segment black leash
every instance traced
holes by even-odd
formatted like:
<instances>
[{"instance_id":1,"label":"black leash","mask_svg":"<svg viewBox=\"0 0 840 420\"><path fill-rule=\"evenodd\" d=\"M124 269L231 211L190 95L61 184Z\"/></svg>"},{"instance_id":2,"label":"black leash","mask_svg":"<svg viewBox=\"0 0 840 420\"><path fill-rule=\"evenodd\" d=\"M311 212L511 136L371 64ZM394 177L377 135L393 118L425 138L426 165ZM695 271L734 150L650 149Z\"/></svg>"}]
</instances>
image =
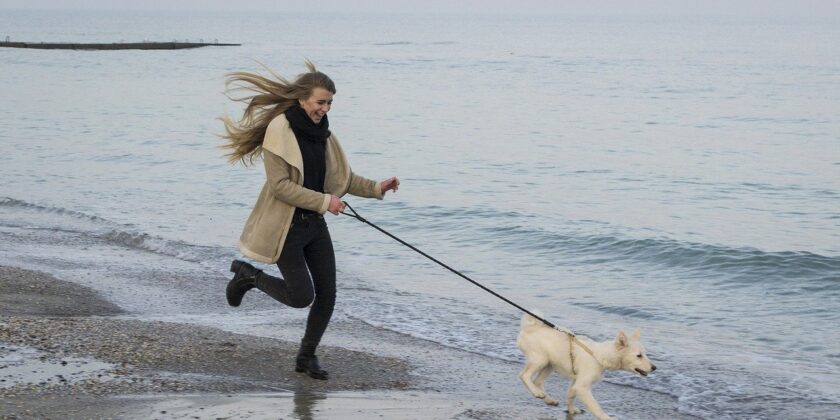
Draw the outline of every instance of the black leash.
<instances>
[{"instance_id":1,"label":"black leash","mask_svg":"<svg viewBox=\"0 0 840 420\"><path fill-rule=\"evenodd\" d=\"M342 211L341 214L354 218L369 225L411 249L436 263L477 286L489 293L501 299L511 305L533 317L548 326L566 333L573 337L575 336L571 331L559 328L552 323L534 314L521 306L492 290L473 280L467 276L445 264L392 234L374 224L361 216L344 200L345 206L354 214L349 214Z\"/></svg>"}]
</instances>

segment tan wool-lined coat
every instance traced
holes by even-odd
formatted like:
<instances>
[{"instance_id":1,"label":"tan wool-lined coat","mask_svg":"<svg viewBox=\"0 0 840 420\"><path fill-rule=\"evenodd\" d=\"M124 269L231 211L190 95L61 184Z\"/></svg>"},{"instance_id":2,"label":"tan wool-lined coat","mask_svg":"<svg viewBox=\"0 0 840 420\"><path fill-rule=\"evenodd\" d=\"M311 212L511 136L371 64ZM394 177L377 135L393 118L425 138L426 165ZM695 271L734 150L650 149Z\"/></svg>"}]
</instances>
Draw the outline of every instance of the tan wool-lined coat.
<instances>
[{"instance_id":1,"label":"tan wool-lined coat","mask_svg":"<svg viewBox=\"0 0 840 420\"><path fill-rule=\"evenodd\" d=\"M279 258L289 230L296 207L316 211L321 214L327 212L332 194L341 197L348 193L356 196L382 199L381 185L377 182L357 175L352 172L343 150L334 134L327 139L326 148L326 173L323 194L303 187L303 159L295 136L284 114L282 114L272 120L267 128L263 143L263 159L267 178L256 203L245 225L238 244L243 255L260 262L275 263Z\"/></svg>"}]
</instances>

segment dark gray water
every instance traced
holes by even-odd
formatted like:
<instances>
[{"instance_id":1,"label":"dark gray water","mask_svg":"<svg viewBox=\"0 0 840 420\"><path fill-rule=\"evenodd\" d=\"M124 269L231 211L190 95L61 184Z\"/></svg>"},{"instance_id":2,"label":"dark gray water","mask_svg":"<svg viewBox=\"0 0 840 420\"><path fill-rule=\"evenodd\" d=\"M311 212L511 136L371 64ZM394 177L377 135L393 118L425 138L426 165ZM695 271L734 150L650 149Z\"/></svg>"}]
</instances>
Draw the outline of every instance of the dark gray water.
<instances>
[{"instance_id":1,"label":"dark gray water","mask_svg":"<svg viewBox=\"0 0 840 420\"><path fill-rule=\"evenodd\" d=\"M234 313L218 308L215 294L195 295L196 267L220 277L237 253L234 243L263 181L262 170L226 165L214 136L222 130L216 117L241 111L221 94L226 71L260 69L254 58L289 76L300 73L305 56L334 77L339 89L330 119L357 172L373 178L402 177L401 191L382 202L349 199L365 217L524 306L541 309L553 321L601 340L637 326L660 371L646 379L611 374L607 380L676 395L684 412L708 418L832 418L840 411L840 202L840 30L833 19L549 18L334 15L325 17L191 14L102 14L13 12L0 15L0 24L13 40L97 42L182 39L244 43L243 47L171 51L56 51L0 50L0 145L0 264L31 266L95 286L139 316L232 325L263 335L281 334ZM338 255L341 283L338 315L497 358L516 360L517 311L351 218L329 217Z\"/></svg>"}]
</instances>

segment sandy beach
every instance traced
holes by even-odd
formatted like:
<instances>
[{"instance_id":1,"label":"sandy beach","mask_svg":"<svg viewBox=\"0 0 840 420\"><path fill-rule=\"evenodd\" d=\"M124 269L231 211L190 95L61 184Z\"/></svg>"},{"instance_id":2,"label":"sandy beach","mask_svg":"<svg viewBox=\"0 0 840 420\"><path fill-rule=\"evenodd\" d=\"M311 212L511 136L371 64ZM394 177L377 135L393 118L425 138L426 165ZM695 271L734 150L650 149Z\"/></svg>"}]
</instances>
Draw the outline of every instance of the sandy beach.
<instances>
[{"instance_id":1,"label":"sandy beach","mask_svg":"<svg viewBox=\"0 0 840 420\"><path fill-rule=\"evenodd\" d=\"M0 396L3 402L0 418L253 418L379 418L416 419L566 418L562 408L548 407L528 396L516 378L519 366L393 334L375 337L341 323L331 326L343 336L355 336L354 348L367 341L382 355L330 346L321 349L323 364L330 368L331 380L317 381L292 371L296 343L238 334L191 324L130 319L124 311L101 298L91 289L42 273L0 266L0 316ZM596 391L605 409L621 418L681 418L671 397L604 383ZM561 393L555 378L551 388L556 395Z\"/></svg>"}]
</instances>

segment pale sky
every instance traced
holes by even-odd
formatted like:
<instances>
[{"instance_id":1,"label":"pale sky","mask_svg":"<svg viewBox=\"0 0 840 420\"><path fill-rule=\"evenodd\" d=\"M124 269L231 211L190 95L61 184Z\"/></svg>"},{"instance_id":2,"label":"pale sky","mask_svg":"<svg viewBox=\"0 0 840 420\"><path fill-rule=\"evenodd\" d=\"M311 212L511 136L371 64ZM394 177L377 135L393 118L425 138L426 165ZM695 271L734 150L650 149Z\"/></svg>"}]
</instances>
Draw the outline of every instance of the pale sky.
<instances>
[{"instance_id":1,"label":"pale sky","mask_svg":"<svg viewBox=\"0 0 840 420\"><path fill-rule=\"evenodd\" d=\"M0 10L21 9L25 10L42 9L87 10L195 10L234 11L238 10L276 12L288 11L301 12L346 12L350 11L369 12L416 12L469 13L562 14L581 15L714 15L803 16L840 17L840 0L504 0L311 0L251 0L240 2L223 0L0 0Z\"/></svg>"}]
</instances>

